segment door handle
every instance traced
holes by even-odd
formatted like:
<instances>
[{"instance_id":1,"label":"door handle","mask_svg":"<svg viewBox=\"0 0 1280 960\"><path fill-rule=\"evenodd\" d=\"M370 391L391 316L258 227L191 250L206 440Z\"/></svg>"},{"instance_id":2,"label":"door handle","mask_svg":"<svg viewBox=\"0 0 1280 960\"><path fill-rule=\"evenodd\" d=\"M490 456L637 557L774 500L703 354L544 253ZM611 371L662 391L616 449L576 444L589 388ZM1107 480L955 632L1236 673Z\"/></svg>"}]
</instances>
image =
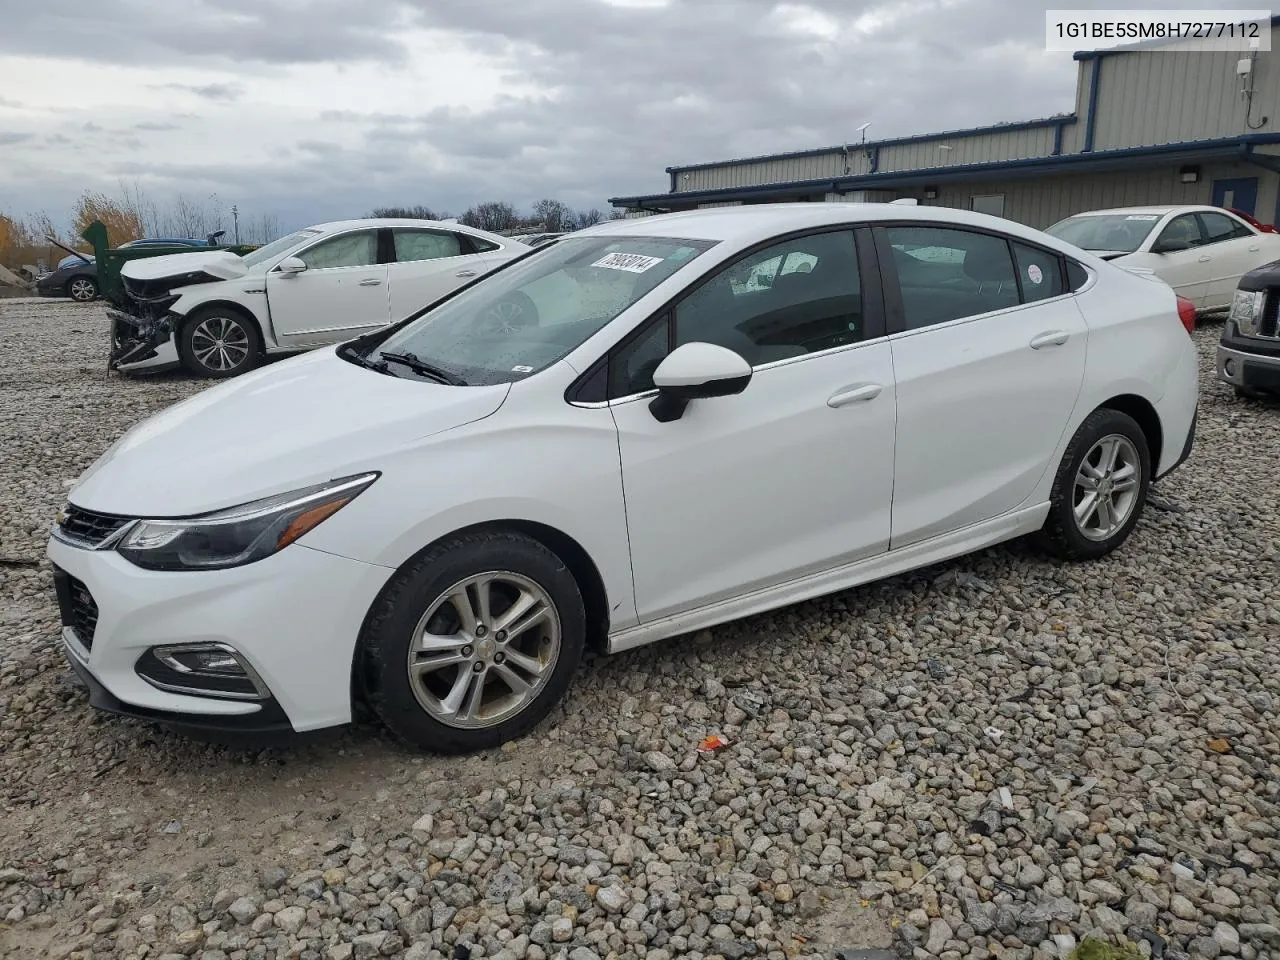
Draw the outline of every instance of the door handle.
<instances>
[{"instance_id":1,"label":"door handle","mask_svg":"<svg viewBox=\"0 0 1280 960\"><path fill-rule=\"evenodd\" d=\"M460 278L473 277L476 275L476 271L468 269L469 270L464 270L457 273L456 276Z\"/></svg>"},{"instance_id":2,"label":"door handle","mask_svg":"<svg viewBox=\"0 0 1280 960\"><path fill-rule=\"evenodd\" d=\"M1069 333L1062 331L1052 331L1035 336L1030 342L1030 348L1038 350L1050 346L1057 346L1065 344L1069 338Z\"/></svg>"},{"instance_id":3,"label":"door handle","mask_svg":"<svg viewBox=\"0 0 1280 960\"><path fill-rule=\"evenodd\" d=\"M847 387L838 391L829 397L827 404L830 408L838 408L852 403L869 401L878 396L884 388L879 384L863 384L855 386Z\"/></svg>"},{"instance_id":4,"label":"door handle","mask_svg":"<svg viewBox=\"0 0 1280 960\"><path fill-rule=\"evenodd\" d=\"M383 280L376 278L370 278L359 281L359 286L375 286L381 284Z\"/></svg>"},{"instance_id":5,"label":"door handle","mask_svg":"<svg viewBox=\"0 0 1280 960\"><path fill-rule=\"evenodd\" d=\"M1199 262L1203 263L1212 261L1212 257L1208 255L1199 257Z\"/></svg>"}]
</instances>

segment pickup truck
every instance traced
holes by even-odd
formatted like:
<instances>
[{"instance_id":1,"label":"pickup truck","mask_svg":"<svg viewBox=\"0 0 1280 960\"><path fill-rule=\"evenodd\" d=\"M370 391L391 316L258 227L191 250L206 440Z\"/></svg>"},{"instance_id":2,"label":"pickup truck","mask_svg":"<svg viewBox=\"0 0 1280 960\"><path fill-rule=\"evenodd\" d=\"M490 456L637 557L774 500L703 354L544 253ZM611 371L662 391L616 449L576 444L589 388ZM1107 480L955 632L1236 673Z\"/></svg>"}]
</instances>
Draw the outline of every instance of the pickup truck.
<instances>
[{"instance_id":1,"label":"pickup truck","mask_svg":"<svg viewBox=\"0 0 1280 960\"><path fill-rule=\"evenodd\" d=\"M1243 275L1237 285L1217 350L1217 372L1219 380L1234 387L1237 395L1257 399L1280 396L1280 260L1256 268Z\"/></svg>"},{"instance_id":2,"label":"pickup truck","mask_svg":"<svg viewBox=\"0 0 1280 960\"><path fill-rule=\"evenodd\" d=\"M332 222L304 228L241 256L230 250L191 251L126 263L120 273L125 296L109 306L113 347L109 366L124 373L181 367L198 376L227 379L252 369L268 355L294 353L343 342L396 323L509 261L534 251L519 241L452 222L381 218Z\"/></svg>"}]
</instances>

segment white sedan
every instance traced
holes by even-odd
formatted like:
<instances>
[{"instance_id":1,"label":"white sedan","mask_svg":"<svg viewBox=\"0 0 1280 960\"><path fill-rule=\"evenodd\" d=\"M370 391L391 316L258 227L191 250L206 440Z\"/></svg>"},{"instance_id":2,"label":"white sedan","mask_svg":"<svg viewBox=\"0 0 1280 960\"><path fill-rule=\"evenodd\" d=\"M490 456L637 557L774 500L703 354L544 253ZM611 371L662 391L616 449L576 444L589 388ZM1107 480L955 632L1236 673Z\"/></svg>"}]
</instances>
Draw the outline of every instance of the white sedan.
<instances>
[{"instance_id":1,"label":"white sedan","mask_svg":"<svg viewBox=\"0 0 1280 960\"><path fill-rule=\"evenodd\" d=\"M207 250L126 261L120 272L127 301L107 307L113 327L111 366L125 372L152 371L180 366L197 375L214 378L234 377L251 369L266 355L297 352L331 344L390 326L514 258L528 254L530 249L516 240L451 222L408 219L366 219L325 223L299 230L241 257L227 250Z\"/></svg>"},{"instance_id":2,"label":"white sedan","mask_svg":"<svg viewBox=\"0 0 1280 960\"><path fill-rule=\"evenodd\" d=\"M1280 259L1280 234L1265 233L1220 207L1191 205L1118 208L1085 212L1067 218L1047 228L1046 232L1125 268L1151 272L1204 312L1219 312L1229 309L1239 278L1254 268Z\"/></svg>"},{"instance_id":3,"label":"white sedan","mask_svg":"<svg viewBox=\"0 0 1280 960\"><path fill-rule=\"evenodd\" d=\"M1122 545L1139 520L1150 485L1183 463L1192 449L1198 398L1193 309L1162 283L1118 269L1046 234L983 214L939 208L825 203L705 210L602 224L566 237L397 326L225 381L135 426L74 484L49 540L68 656L100 708L181 725L244 731L313 730L349 722L357 702L369 703L393 732L424 749L455 752L489 748L530 731L565 693L587 645L616 652L847 588L1029 534L1058 558L1098 559ZM486 319L515 305L521 322L497 327ZM557 312L529 308L554 293Z\"/></svg>"}]
</instances>

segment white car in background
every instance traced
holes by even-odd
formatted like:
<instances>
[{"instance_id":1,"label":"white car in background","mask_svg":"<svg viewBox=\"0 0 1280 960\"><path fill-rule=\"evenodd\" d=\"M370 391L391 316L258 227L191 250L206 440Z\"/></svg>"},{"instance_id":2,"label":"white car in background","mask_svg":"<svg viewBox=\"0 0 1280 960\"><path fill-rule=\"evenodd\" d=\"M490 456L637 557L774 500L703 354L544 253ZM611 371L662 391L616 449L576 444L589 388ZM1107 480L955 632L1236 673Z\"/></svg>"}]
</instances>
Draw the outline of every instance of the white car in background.
<instances>
[{"instance_id":1,"label":"white car in background","mask_svg":"<svg viewBox=\"0 0 1280 960\"><path fill-rule=\"evenodd\" d=\"M587 646L618 652L918 568L1027 534L1065 560L1099 559L1122 546L1140 519L1149 487L1188 459L1199 397L1193 308L1169 289L1015 222L965 210L858 203L801 203L704 210L605 223L560 239L398 325L219 384L135 426L74 484L49 541L66 653L100 708L182 726L248 731L311 730L349 722L357 703L369 704L395 734L424 749L457 753L489 748L530 731L564 695ZM495 327L488 318L520 305L520 322Z\"/></svg>"},{"instance_id":2,"label":"white car in background","mask_svg":"<svg viewBox=\"0 0 1280 960\"><path fill-rule=\"evenodd\" d=\"M127 261L120 271L127 302L107 307L113 326L111 366L124 372L150 371L181 366L202 377L227 378L251 370L264 355L295 352L329 345L392 325L514 258L531 253L529 247L515 240L453 222L407 219L364 219L325 223L299 230L241 257L227 250L196 251Z\"/></svg>"},{"instance_id":3,"label":"white car in background","mask_svg":"<svg viewBox=\"0 0 1280 960\"><path fill-rule=\"evenodd\" d=\"M1257 267L1280 259L1280 234L1265 233L1230 212L1215 206L1186 205L1132 207L1090 211L1070 216L1047 228L1047 233L1127 269L1154 274L1195 305L1200 312L1218 312L1228 310L1240 276Z\"/></svg>"}]
</instances>

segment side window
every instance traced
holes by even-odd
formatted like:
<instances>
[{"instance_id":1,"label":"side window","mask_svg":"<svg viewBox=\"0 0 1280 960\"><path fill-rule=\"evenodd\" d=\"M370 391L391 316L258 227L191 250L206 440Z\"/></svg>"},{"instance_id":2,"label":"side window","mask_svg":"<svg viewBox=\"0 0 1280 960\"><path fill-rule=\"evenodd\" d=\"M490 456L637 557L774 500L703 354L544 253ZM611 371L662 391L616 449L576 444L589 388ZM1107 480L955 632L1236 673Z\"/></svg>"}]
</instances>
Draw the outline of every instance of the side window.
<instances>
[{"instance_id":1,"label":"side window","mask_svg":"<svg viewBox=\"0 0 1280 960\"><path fill-rule=\"evenodd\" d=\"M1086 269L1081 264L1069 258L1066 261L1069 289L1074 292L1082 288L1088 281L1089 275Z\"/></svg>"},{"instance_id":2,"label":"side window","mask_svg":"<svg viewBox=\"0 0 1280 960\"><path fill-rule=\"evenodd\" d=\"M409 229L394 229L393 234L396 262L422 261L460 256L463 252L462 245L458 236L450 232Z\"/></svg>"},{"instance_id":3,"label":"side window","mask_svg":"<svg viewBox=\"0 0 1280 960\"><path fill-rule=\"evenodd\" d=\"M884 228L894 256L902 299L906 330L917 329L1018 305L1019 295L1013 264L1006 241L995 236L951 228L899 226Z\"/></svg>"},{"instance_id":4,"label":"side window","mask_svg":"<svg viewBox=\"0 0 1280 960\"><path fill-rule=\"evenodd\" d=\"M362 231L338 236L321 242L298 255L311 270L345 267L372 266L377 263L376 231Z\"/></svg>"},{"instance_id":5,"label":"side window","mask_svg":"<svg viewBox=\"0 0 1280 960\"><path fill-rule=\"evenodd\" d=\"M1158 239L1153 245L1153 250L1158 250L1170 244L1175 248L1200 246L1202 239L1198 222L1194 214L1183 214L1172 219L1161 232Z\"/></svg>"},{"instance_id":6,"label":"side window","mask_svg":"<svg viewBox=\"0 0 1280 960\"><path fill-rule=\"evenodd\" d=\"M752 366L857 342L863 335L863 307L853 231L845 230L798 238L770 246L722 269L677 305L675 312L675 343L710 342L739 352Z\"/></svg>"},{"instance_id":7,"label":"side window","mask_svg":"<svg viewBox=\"0 0 1280 960\"><path fill-rule=\"evenodd\" d=\"M1058 296L1063 293L1061 272L1059 268L1059 261L1056 255L1013 241L1014 257L1023 294L1023 302L1032 302Z\"/></svg>"},{"instance_id":8,"label":"side window","mask_svg":"<svg viewBox=\"0 0 1280 960\"><path fill-rule=\"evenodd\" d=\"M1199 214L1206 239L1205 242L1210 244L1254 235L1242 224L1223 214L1206 212Z\"/></svg>"},{"instance_id":9,"label":"side window","mask_svg":"<svg viewBox=\"0 0 1280 960\"><path fill-rule=\"evenodd\" d=\"M653 389L653 373L667 354L670 331L670 314L649 326L647 330L614 351L609 362L609 376L608 395L610 399L622 397Z\"/></svg>"},{"instance_id":10,"label":"side window","mask_svg":"<svg viewBox=\"0 0 1280 960\"><path fill-rule=\"evenodd\" d=\"M466 239L471 245L475 252L480 253L487 252L500 249L498 244L492 242L485 239L468 234Z\"/></svg>"}]
</instances>

